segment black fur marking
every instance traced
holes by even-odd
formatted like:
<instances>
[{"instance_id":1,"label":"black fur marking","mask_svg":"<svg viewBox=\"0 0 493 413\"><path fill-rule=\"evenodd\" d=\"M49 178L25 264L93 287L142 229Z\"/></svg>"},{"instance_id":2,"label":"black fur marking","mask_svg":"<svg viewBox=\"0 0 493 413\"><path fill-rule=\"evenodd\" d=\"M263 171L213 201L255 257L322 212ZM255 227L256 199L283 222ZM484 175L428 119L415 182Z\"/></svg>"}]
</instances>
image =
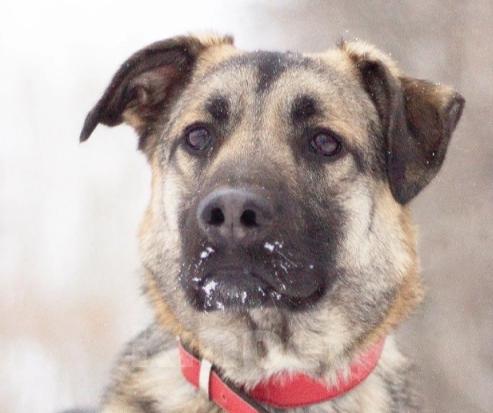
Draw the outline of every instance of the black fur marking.
<instances>
[{"instance_id":1,"label":"black fur marking","mask_svg":"<svg viewBox=\"0 0 493 413\"><path fill-rule=\"evenodd\" d=\"M315 60L297 53L287 52L284 53L280 52L258 51L247 53L233 57L227 60L213 68L204 75L203 81L207 81L208 77L216 75L219 72L233 70L242 67L247 67L256 69L258 77L256 89L256 93L261 94L267 92L272 85L289 69L302 69L311 71L324 76L331 76L324 66Z\"/></svg>"},{"instance_id":2,"label":"black fur marking","mask_svg":"<svg viewBox=\"0 0 493 413\"><path fill-rule=\"evenodd\" d=\"M250 327L250 330L254 333L254 337L256 349L257 356L261 359L266 357L268 353L266 344L265 343L262 339L255 334L255 332L259 330L259 326L250 316L246 316L246 320Z\"/></svg>"},{"instance_id":3,"label":"black fur marking","mask_svg":"<svg viewBox=\"0 0 493 413\"><path fill-rule=\"evenodd\" d=\"M368 230L369 233L373 233L373 230L375 218L376 208L375 200L372 196L371 201L371 207L369 219Z\"/></svg>"},{"instance_id":4,"label":"black fur marking","mask_svg":"<svg viewBox=\"0 0 493 413\"><path fill-rule=\"evenodd\" d=\"M339 401L335 400L332 405L333 406L331 406L334 413L341 413L343 412L339 405L338 406L338 402Z\"/></svg>"},{"instance_id":5,"label":"black fur marking","mask_svg":"<svg viewBox=\"0 0 493 413\"><path fill-rule=\"evenodd\" d=\"M252 66L256 68L258 73L258 81L256 89L256 92L260 94L265 92L271 87L273 83L277 81L284 72L290 68L298 66L306 67L311 66L308 62L312 62L309 58L304 58L299 55L291 53L286 53L261 51L246 54L238 57L234 57L226 63L226 67L231 65L235 66L239 65Z\"/></svg>"},{"instance_id":6,"label":"black fur marking","mask_svg":"<svg viewBox=\"0 0 493 413\"><path fill-rule=\"evenodd\" d=\"M315 115L319 110L315 99L307 95L303 95L296 98L293 103L291 112L291 116L293 123L301 123L306 121Z\"/></svg>"},{"instance_id":7,"label":"black fur marking","mask_svg":"<svg viewBox=\"0 0 493 413\"><path fill-rule=\"evenodd\" d=\"M406 366L399 368L392 377L390 377L384 374L378 374L380 378L384 381L385 385L390 396L390 413L398 413L404 411L414 413L421 411L421 401L413 391L408 389L413 389L414 386L410 377L413 377L412 366Z\"/></svg>"},{"instance_id":8,"label":"black fur marking","mask_svg":"<svg viewBox=\"0 0 493 413\"><path fill-rule=\"evenodd\" d=\"M281 321L280 332L280 338L283 345L285 349L286 349L290 339L292 335L290 331L288 321L285 316L283 316Z\"/></svg>"},{"instance_id":9,"label":"black fur marking","mask_svg":"<svg viewBox=\"0 0 493 413\"><path fill-rule=\"evenodd\" d=\"M257 65L259 78L256 91L260 93L269 89L272 84L281 76L292 63L287 59L285 54L273 52L258 52L254 54L255 64Z\"/></svg>"},{"instance_id":10,"label":"black fur marking","mask_svg":"<svg viewBox=\"0 0 493 413\"><path fill-rule=\"evenodd\" d=\"M160 409L159 410L157 401L151 398L147 397L139 399L135 403L137 408L138 407L140 411L147 413L159 413Z\"/></svg>"},{"instance_id":11,"label":"black fur marking","mask_svg":"<svg viewBox=\"0 0 493 413\"><path fill-rule=\"evenodd\" d=\"M206 109L211 115L214 119L220 122L224 122L227 121L230 115L230 108L228 100L222 96L215 96L208 100L206 104Z\"/></svg>"}]
</instances>

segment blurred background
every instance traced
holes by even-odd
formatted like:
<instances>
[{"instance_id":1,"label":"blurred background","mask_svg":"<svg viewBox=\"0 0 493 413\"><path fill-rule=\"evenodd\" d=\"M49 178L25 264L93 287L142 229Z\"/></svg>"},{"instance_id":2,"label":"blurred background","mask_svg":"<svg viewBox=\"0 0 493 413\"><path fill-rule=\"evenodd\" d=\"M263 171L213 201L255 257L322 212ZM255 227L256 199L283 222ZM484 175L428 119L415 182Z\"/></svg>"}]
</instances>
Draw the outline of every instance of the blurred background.
<instances>
[{"instance_id":1,"label":"blurred background","mask_svg":"<svg viewBox=\"0 0 493 413\"><path fill-rule=\"evenodd\" d=\"M399 333L401 348L416 361L418 380L430 412L457 413L493 413L493 42L493 2L489 0L441 0L367 1L343 0L253 1L111 1L1 0L0 13L0 413L49 413L74 406L95 405L108 379L109 370L124 342L145 327L152 317L145 299L141 297L136 238L137 228L148 199L150 173L143 156L136 152L137 141L130 127L111 129L100 127L86 144L78 145L78 135L86 113L99 98L114 72L130 54L151 42L178 34L207 30L234 34L238 48L319 51L331 47L339 38L369 40L390 54L408 74L453 85L466 96L467 105L440 175L412 205L420 231L420 252L428 293L425 303Z\"/></svg>"}]
</instances>

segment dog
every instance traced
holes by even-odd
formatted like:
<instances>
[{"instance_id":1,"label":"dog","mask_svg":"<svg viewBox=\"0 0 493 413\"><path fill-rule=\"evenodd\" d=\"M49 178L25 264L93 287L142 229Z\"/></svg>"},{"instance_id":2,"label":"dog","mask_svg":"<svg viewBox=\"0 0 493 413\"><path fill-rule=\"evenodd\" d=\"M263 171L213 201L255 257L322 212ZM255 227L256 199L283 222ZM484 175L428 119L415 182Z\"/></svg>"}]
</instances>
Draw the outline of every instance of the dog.
<instances>
[{"instance_id":1,"label":"dog","mask_svg":"<svg viewBox=\"0 0 493 413\"><path fill-rule=\"evenodd\" d=\"M405 76L388 56L366 42L340 42L333 50L310 54L237 50L231 36L189 35L157 42L135 53L118 70L104 94L86 118L79 140L86 142L98 124L114 126L127 122L139 135L139 146L152 168L152 194L139 231L139 246L146 294L156 314L152 325L128 345L116 366L99 411L105 413L305 412L332 413L419 412L420 404L411 384L410 365L397 349L392 334L423 298L414 227L408 203L437 175L464 105L464 98L452 88Z\"/></svg>"}]
</instances>

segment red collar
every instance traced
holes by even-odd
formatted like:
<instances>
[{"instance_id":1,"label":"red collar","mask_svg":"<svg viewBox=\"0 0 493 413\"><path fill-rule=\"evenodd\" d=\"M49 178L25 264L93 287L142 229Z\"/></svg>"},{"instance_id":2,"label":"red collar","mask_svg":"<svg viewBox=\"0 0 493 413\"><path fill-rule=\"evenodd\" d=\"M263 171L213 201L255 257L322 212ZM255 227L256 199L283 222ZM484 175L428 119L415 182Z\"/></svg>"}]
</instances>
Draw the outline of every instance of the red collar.
<instances>
[{"instance_id":1,"label":"red collar","mask_svg":"<svg viewBox=\"0 0 493 413\"><path fill-rule=\"evenodd\" d=\"M379 360L385 341L385 337L368 350L357 357L350 366L350 373L346 379L340 374L335 385L328 385L320 380L315 379L303 373L293 374L283 373L261 383L248 392L244 392L220 376L212 364L205 359L201 360L197 358L189 352L179 342L179 348L182 374L191 384L205 392L207 396L228 413L261 413L266 411L259 403L263 403L276 408L284 409L305 406L330 400L345 394L366 379L376 366Z\"/></svg>"}]
</instances>

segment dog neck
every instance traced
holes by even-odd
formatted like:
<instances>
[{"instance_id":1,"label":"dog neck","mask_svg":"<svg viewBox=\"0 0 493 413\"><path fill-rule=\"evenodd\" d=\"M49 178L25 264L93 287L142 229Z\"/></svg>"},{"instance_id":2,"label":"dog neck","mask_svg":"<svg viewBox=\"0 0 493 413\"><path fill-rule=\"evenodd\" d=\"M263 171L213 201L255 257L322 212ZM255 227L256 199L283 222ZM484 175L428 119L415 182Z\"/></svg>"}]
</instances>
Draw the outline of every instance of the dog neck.
<instances>
[{"instance_id":1,"label":"dog neck","mask_svg":"<svg viewBox=\"0 0 493 413\"><path fill-rule=\"evenodd\" d=\"M199 358L189 351L179 342L180 361L182 374L190 383L204 392L209 399L213 401L228 413L264 413L268 411L261 405L264 404L275 408L284 409L307 406L331 400L344 395L364 381L376 367L380 358L386 338L384 338L359 355L350 364L348 374L340 374L332 385L303 373L280 373L260 383L250 390L242 389L222 377L218 369L207 360Z\"/></svg>"}]
</instances>

